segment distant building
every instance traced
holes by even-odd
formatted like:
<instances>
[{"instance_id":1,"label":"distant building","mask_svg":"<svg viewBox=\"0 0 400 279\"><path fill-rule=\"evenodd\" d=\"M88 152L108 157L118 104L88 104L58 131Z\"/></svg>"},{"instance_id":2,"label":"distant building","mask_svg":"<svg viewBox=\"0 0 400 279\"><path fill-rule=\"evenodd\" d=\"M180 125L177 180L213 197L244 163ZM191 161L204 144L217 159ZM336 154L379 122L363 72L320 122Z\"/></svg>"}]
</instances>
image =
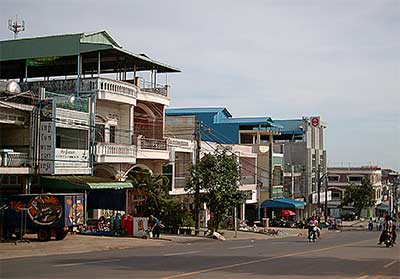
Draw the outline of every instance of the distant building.
<instances>
[{"instance_id":1,"label":"distant building","mask_svg":"<svg viewBox=\"0 0 400 279\"><path fill-rule=\"evenodd\" d=\"M328 202L329 215L333 217L336 213L333 212L340 210L339 204L340 205L347 187L352 184L360 185L364 179L368 179L371 182L375 192L375 207L370 209L370 214L381 216L385 212L389 210L388 203L384 203L384 196L382 196L382 169L379 167L368 166L366 167L328 167L328 190L331 191L332 200ZM367 217L368 211L362 212L362 217ZM353 208L347 207L344 209L350 210Z\"/></svg>"}]
</instances>

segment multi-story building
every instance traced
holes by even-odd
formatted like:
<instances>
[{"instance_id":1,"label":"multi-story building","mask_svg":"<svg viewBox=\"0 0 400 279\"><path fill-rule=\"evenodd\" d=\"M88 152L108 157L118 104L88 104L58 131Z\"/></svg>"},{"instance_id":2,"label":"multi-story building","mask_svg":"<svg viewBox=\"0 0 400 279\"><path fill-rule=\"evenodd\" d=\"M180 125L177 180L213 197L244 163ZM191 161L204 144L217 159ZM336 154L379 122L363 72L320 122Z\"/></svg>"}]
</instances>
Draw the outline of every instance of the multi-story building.
<instances>
[{"instance_id":1,"label":"multi-story building","mask_svg":"<svg viewBox=\"0 0 400 279\"><path fill-rule=\"evenodd\" d=\"M333 211L338 211L346 189L350 184L360 185L364 179L368 179L371 183L375 191L375 211L372 207L369 214L382 215L384 211L388 211L388 206L382 203L382 169L379 167L369 167L329 167L327 179L328 183L328 190L331 191L332 200L328 201L328 207L331 217L338 214ZM367 217L368 211L362 212L362 217Z\"/></svg>"},{"instance_id":2,"label":"multi-story building","mask_svg":"<svg viewBox=\"0 0 400 279\"><path fill-rule=\"evenodd\" d=\"M257 178L253 185L260 187L256 200L260 202L267 199L283 197L283 146L280 144L274 144L274 137L280 134L279 127L271 118L265 117L257 117L233 118L226 108L173 108L167 110L166 134L170 137L179 137L194 140L195 125L201 126L201 138L205 141L214 142L218 144L239 145L246 145L251 148L252 152L256 154L255 162L251 165L256 166L257 172Z\"/></svg>"},{"instance_id":3,"label":"multi-story building","mask_svg":"<svg viewBox=\"0 0 400 279\"><path fill-rule=\"evenodd\" d=\"M25 193L29 192L32 186L37 186L38 182L37 175L79 175L91 173L91 165L89 153L89 137L90 117L87 99L77 97L74 104L70 103L69 99L62 95L52 93L42 94L41 98L37 99L32 92L12 93L5 91L0 93L3 101L0 101L0 144L1 152L0 183L2 192Z\"/></svg>"},{"instance_id":4,"label":"multi-story building","mask_svg":"<svg viewBox=\"0 0 400 279\"><path fill-rule=\"evenodd\" d=\"M124 49L105 31L91 33L82 33L30 38L4 41L0 42L1 55L0 60L0 79L10 79L19 80L24 91L30 91L37 97L41 88L58 99L69 100L62 105L82 104L81 98L87 99L91 120L79 124L89 130L89 134L81 131L71 131L75 122L71 120L72 116L80 118L80 113L68 114L55 114L57 129L60 133L55 144L60 146L74 144L88 146L92 165L91 172L96 176L107 180L124 181L135 168L147 169L154 174L161 174L163 167L169 160L169 142L164 136L164 123L165 107L170 103L170 88L167 84L159 85L157 79L160 74L179 72L179 69L154 60L143 54L136 54ZM78 168L74 174L88 174L86 165L77 164L72 157L64 158L63 167L70 163Z\"/></svg>"},{"instance_id":5,"label":"multi-story building","mask_svg":"<svg viewBox=\"0 0 400 279\"><path fill-rule=\"evenodd\" d=\"M280 133L274 137L276 142L284 145L284 161L285 169L284 173L285 181L285 186L289 194L295 199L302 199L308 203L307 208L307 214L315 213L315 205L312 204L312 194L318 192L318 183L322 190L324 178L327 172L327 155L324 141L326 124L317 116L313 117L304 117L300 119L282 120L275 120L274 123L281 126Z\"/></svg>"}]
</instances>

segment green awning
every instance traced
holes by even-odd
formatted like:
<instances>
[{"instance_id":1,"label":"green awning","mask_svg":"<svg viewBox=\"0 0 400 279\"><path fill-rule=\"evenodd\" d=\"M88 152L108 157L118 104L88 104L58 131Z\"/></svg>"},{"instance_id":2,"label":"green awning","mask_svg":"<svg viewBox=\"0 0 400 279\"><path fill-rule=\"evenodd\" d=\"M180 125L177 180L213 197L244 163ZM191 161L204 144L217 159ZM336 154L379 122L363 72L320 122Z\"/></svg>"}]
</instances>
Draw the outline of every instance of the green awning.
<instances>
[{"instance_id":1,"label":"green awning","mask_svg":"<svg viewBox=\"0 0 400 279\"><path fill-rule=\"evenodd\" d=\"M124 182L114 181L110 179L100 177L86 176L45 176L40 178L40 184L44 189L49 190L56 191L79 190L101 190L112 189L117 190L133 188L133 185L129 182Z\"/></svg>"}]
</instances>

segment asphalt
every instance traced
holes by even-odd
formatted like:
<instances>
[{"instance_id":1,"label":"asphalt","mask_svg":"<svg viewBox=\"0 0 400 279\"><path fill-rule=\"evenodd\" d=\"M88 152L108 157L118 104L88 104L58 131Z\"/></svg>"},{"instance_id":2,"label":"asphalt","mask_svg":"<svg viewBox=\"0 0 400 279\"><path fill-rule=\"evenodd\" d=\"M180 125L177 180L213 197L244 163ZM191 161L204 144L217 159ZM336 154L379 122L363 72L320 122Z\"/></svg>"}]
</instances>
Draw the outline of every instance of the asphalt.
<instances>
[{"instance_id":1,"label":"asphalt","mask_svg":"<svg viewBox=\"0 0 400 279\"><path fill-rule=\"evenodd\" d=\"M290 278L399 278L400 271L399 254L399 248L386 248L375 244L380 232L373 232L354 230L337 232L323 232L322 239L314 243L309 243L304 235L259 239L249 238L230 239L226 241L203 239L196 241L183 242L168 240L155 241L168 245L115 249L98 252L17 258L0 261L0 269L2 278L113 278L160 278L164 279L181 278Z\"/></svg>"}]
</instances>

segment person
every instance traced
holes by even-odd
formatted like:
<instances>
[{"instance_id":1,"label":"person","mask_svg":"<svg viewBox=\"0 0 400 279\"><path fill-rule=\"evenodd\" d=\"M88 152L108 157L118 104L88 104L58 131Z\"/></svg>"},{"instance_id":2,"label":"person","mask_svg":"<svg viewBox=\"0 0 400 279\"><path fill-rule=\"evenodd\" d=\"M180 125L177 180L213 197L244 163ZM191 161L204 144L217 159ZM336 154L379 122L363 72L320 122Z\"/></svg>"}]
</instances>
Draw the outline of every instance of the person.
<instances>
[{"instance_id":1,"label":"person","mask_svg":"<svg viewBox=\"0 0 400 279\"><path fill-rule=\"evenodd\" d=\"M373 220L371 216L368 222L368 228L371 232L373 229Z\"/></svg>"},{"instance_id":2,"label":"person","mask_svg":"<svg viewBox=\"0 0 400 279\"><path fill-rule=\"evenodd\" d=\"M380 234L378 245L380 245L385 241L386 235L387 233L391 233L392 237L393 238L395 242L395 236L396 238L395 231L393 236L393 224L391 216L387 214L384 216L383 229L381 235Z\"/></svg>"},{"instance_id":3,"label":"person","mask_svg":"<svg viewBox=\"0 0 400 279\"><path fill-rule=\"evenodd\" d=\"M310 219L308 223L308 238L310 242L313 241L315 241L315 237L317 232L316 233L316 228L318 224L318 221L317 221L315 216L313 215Z\"/></svg>"},{"instance_id":4,"label":"person","mask_svg":"<svg viewBox=\"0 0 400 279\"><path fill-rule=\"evenodd\" d=\"M161 223L157 218L152 215L150 215L149 218L149 228L150 232L152 232L153 237L159 238L160 237Z\"/></svg>"}]
</instances>

